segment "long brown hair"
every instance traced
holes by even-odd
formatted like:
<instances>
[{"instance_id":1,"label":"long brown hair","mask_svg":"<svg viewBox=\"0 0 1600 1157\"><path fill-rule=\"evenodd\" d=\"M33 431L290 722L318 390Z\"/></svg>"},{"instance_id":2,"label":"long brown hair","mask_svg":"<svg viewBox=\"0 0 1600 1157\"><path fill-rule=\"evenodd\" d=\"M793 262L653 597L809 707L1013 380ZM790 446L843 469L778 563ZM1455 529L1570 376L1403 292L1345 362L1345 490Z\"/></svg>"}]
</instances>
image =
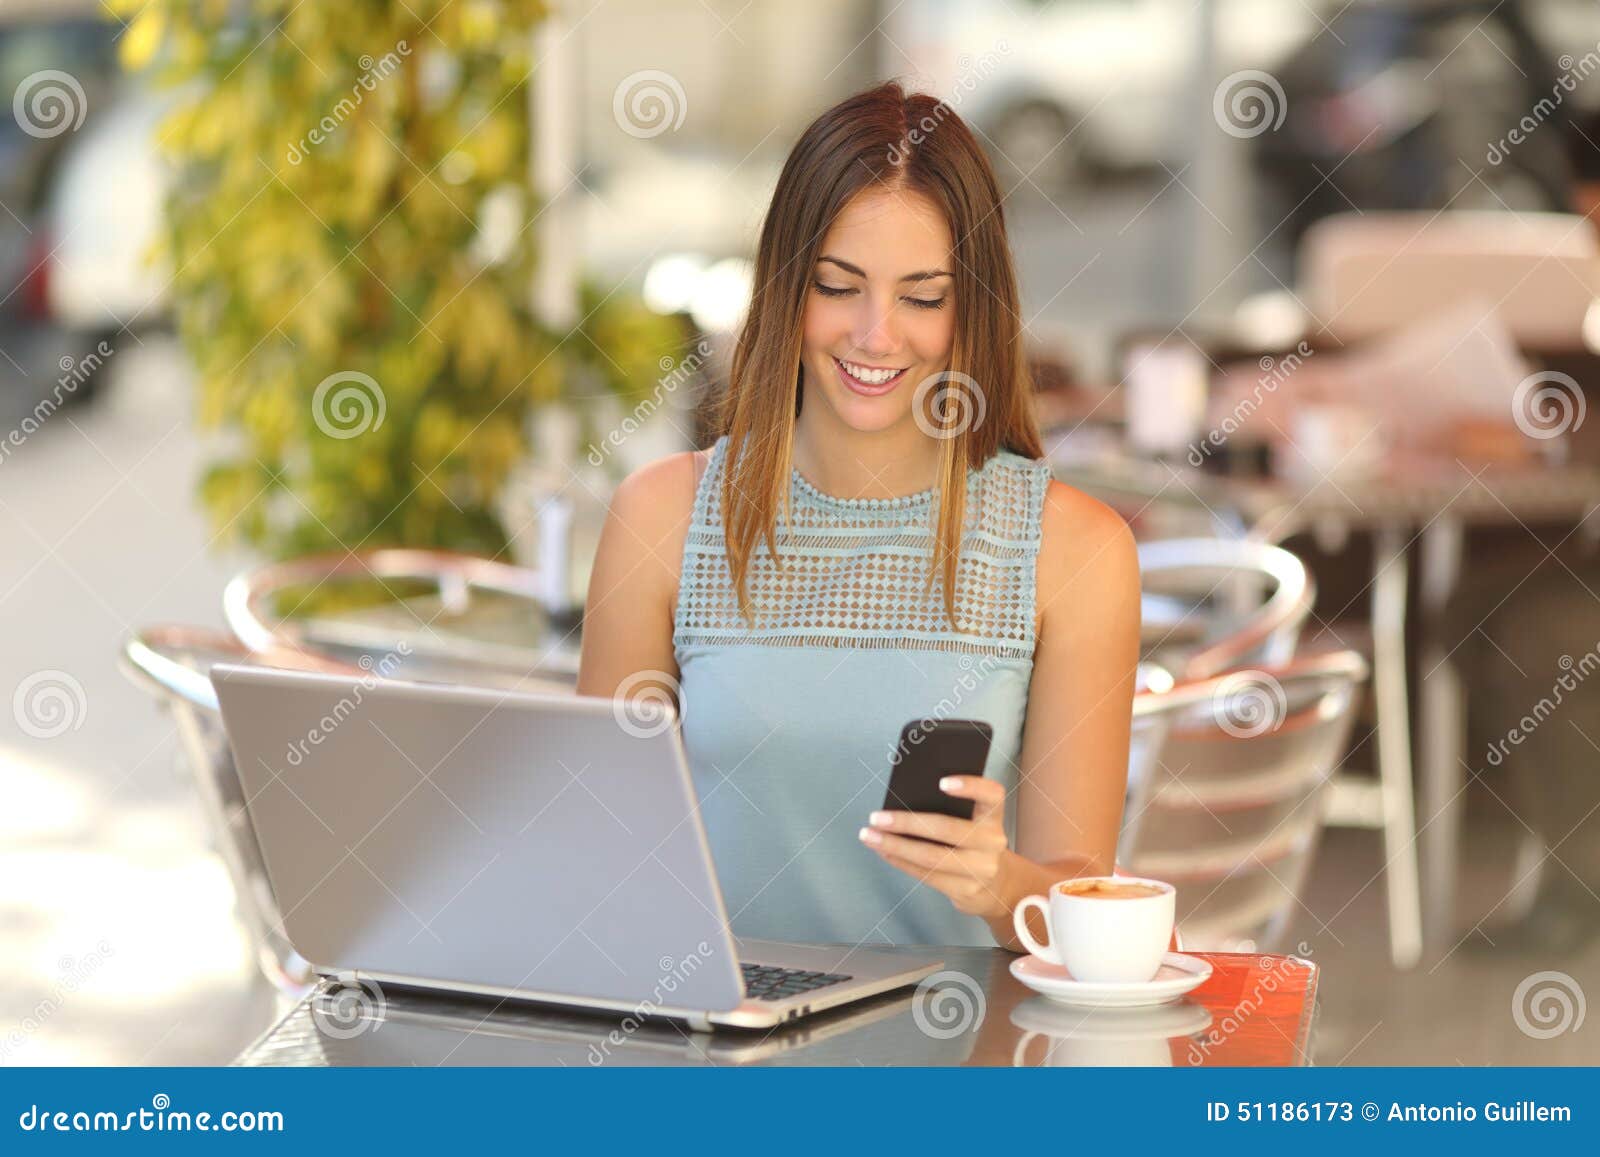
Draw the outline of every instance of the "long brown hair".
<instances>
[{"instance_id":1,"label":"long brown hair","mask_svg":"<svg viewBox=\"0 0 1600 1157\"><path fill-rule=\"evenodd\" d=\"M942 208L953 239L955 330L948 371L924 397L935 399L926 426L941 438L936 559L927 580L942 572L944 610L954 625L956 573L964 521L967 473L1002 448L1035 459L1043 454L1022 347L1018 290L1004 225L1000 192L989 162L969 129L947 103L889 82L849 98L824 112L804 131L785 162L761 231L749 311L732 358L730 381L715 423L727 438L721 494L726 550L741 612L749 622L749 560L761 539L781 568L774 540L777 509L788 501L795 421L800 409L803 314L820 249L832 222L855 195L867 188L920 192Z\"/></svg>"}]
</instances>

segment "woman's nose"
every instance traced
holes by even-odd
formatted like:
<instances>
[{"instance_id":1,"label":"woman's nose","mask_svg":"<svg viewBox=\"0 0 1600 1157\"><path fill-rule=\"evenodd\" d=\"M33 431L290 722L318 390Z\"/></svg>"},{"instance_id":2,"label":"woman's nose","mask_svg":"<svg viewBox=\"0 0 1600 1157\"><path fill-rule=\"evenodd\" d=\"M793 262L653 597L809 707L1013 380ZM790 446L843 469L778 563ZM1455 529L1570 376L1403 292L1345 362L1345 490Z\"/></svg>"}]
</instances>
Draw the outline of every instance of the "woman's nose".
<instances>
[{"instance_id":1,"label":"woman's nose","mask_svg":"<svg viewBox=\"0 0 1600 1157\"><path fill-rule=\"evenodd\" d=\"M888 356L898 349L899 343L894 320L894 312L892 303L877 305L866 299L861 311L856 332L853 336L854 344L863 356L879 357Z\"/></svg>"}]
</instances>

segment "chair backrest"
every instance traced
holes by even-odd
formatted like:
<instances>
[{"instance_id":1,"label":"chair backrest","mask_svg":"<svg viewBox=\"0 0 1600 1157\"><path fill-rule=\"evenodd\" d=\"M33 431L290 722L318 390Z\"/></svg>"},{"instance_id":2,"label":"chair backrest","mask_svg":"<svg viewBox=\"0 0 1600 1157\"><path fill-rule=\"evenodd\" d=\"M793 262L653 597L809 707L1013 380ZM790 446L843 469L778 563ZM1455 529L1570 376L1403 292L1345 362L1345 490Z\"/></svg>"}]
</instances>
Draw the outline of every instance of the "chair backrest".
<instances>
[{"instance_id":1,"label":"chair backrest","mask_svg":"<svg viewBox=\"0 0 1600 1157\"><path fill-rule=\"evenodd\" d=\"M351 656L327 654L290 633L296 644L284 646L263 623L253 636L259 644L253 649L227 633L206 628L180 625L156 625L139 630L124 640L122 658L126 673L170 708L217 847L227 867L236 892L236 908L250 937L261 970L275 986L298 997L314 973L286 940L260 849L246 814L244 798L209 672L213 662L240 662L361 677L415 678L442 674L438 668L424 668L408 661L392 670L372 667ZM562 691L572 690L566 684L531 679L485 667L458 666L450 673L471 684Z\"/></svg>"},{"instance_id":2,"label":"chair backrest","mask_svg":"<svg viewBox=\"0 0 1600 1157\"><path fill-rule=\"evenodd\" d=\"M122 658L128 675L147 689L171 700L214 712L219 710L217 697L208 675L212 662L252 662L274 667L345 674L360 674L362 669L328 657L270 644L254 652L229 634L206 628L173 624L145 627L124 640Z\"/></svg>"},{"instance_id":3,"label":"chair backrest","mask_svg":"<svg viewBox=\"0 0 1600 1157\"><path fill-rule=\"evenodd\" d=\"M1144 762L1130 788L1118 852L1118 866L1132 874L1169 880L1178 888L1178 917L1184 943L1191 948L1225 950L1266 948L1278 942L1298 902L1322 824L1331 777L1343 759L1368 664L1355 652L1335 652L1278 666L1239 670L1207 679L1177 683L1171 691L1136 693L1134 707L1135 746Z\"/></svg>"},{"instance_id":4,"label":"chair backrest","mask_svg":"<svg viewBox=\"0 0 1600 1157\"><path fill-rule=\"evenodd\" d=\"M1586 218L1562 213L1440 212L1342 213L1318 221L1302 238L1299 261L1301 295L1317 321L1340 341L1354 341L1387 333L1475 297L1487 300L1520 344L1537 348L1576 346L1589 305L1600 292L1600 247Z\"/></svg>"},{"instance_id":5,"label":"chair backrest","mask_svg":"<svg viewBox=\"0 0 1600 1157\"><path fill-rule=\"evenodd\" d=\"M399 678L415 678L550 691L572 690L577 672L575 633L553 632L543 606L539 575L530 569L466 554L424 549L384 548L365 551L313 555L268 565L235 577L223 591L224 615L229 626L250 650L292 650L323 656ZM299 618L281 618L273 612L274 599L288 588L304 587L325 592L350 583L431 586L434 592L361 610Z\"/></svg>"},{"instance_id":6,"label":"chair backrest","mask_svg":"<svg viewBox=\"0 0 1600 1157\"><path fill-rule=\"evenodd\" d=\"M1250 540L1202 538L1161 540L1138 545L1142 590L1141 654L1185 679L1205 678L1236 667L1254 664L1284 664L1292 657L1315 598L1314 584L1302 560L1282 548Z\"/></svg>"}]
</instances>

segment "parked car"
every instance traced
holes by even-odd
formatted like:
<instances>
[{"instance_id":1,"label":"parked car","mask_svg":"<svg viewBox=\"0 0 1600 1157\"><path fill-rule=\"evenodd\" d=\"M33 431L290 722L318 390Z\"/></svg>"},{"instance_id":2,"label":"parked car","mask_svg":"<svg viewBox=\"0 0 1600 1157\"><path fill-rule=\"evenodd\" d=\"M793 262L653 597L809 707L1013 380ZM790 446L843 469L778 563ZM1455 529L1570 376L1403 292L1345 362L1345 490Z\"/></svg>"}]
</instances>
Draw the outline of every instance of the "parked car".
<instances>
[{"instance_id":1,"label":"parked car","mask_svg":"<svg viewBox=\"0 0 1600 1157\"><path fill-rule=\"evenodd\" d=\"M62 366L83 364L83 355L95 348L100 329L71 332L57 324L53 285L63 241L70 241L72 224L53 211L52 198L64 167L114 106L118 85L115 51L116 26L89 4L62 2L58 4L15 4L0 10L0 98L7 100L7 115L0 119L0 356L0 414L8 427L54 391ZM94 391L93 374L81 374L74 378L73 399L83 399Z\"/></svg>"},{"instance_id":2,"label":"parked car","mask_svg":"<svg viewBox=\"0 0 1600 1157\"><path fill-rule=\"evenodd\" d=\"M1100 171L1143 168L1181 160L1183 123L1178 115L1192 74L1203 8L1192 0L1049 0L1031 4L994 0L949 5L933 0L909 0L890 17L883 67L888 73L907 74L947 100L984 135L1003 182L1010 188L1025 174L1043 193L1056 194ZM1217 27L1220 71L1270 67L1319 28L1313 0L1221 0Z\"/></svg>"},{"instance_id":3,"label":"parked car","mask_svg":"<svg viewBox=\"0 0 1600 1157\"><path fill-rule=\"evenodd\" d=\"M1286 95L1287 113L1283 130L1253 139L1255 170L1263 178L1262 221L1292 247L1315 220L1347 210L1506 209L1521 211L1564 211L1571 201L1567 156L1569 117L1595 102L1580 78L1596 66L1600 11L1588 4L1582 23L1554 18L1571 14L1561 2L1529 4L1516 0L1437 0L1433 3L1360 6L1333 17L1330 33L1309 42L1285 61L1277 74Z\"/></svg>"},{"instance_id":4,"label":"parked car","mask_svg":"<svg viewBox=\"0 0 1600 1157\"><path fill-rule=\"evenodd\" d=\"M45 308L44 259L53 246L53 238L41 220L51 179L112 86L115 73L114 26L92 16L67 19L0 14L0 92L8 102L7 115L0 119L0 275L5 315L38 318Z\"/></svg>"},{"instance_id":5,"label":"parked car","mask_svg":"<svg viewBox=\"0 0 1600 1157\"><path fill-rule=\"evenodd\" d=\"M881 71L911 77L945 98L983 134L1005 185L1013 187L1026 172L1031 183L1052 196L1104 171L1181 164L1187 158L1188 102L1205 6L1190 0L976 0L905 0L886 19ZM1600 14L1591 0L1386 0L1364 3L1347 0L1215 0L1215 80L1247 70L1265 71L1277 83L1309 56L1335 63L1347 76L1363 71L1362 51L1336 28L1451 24L1456 34L1442 40L1431 64L1448 54L1481 56L1500 51L1485 39L1520 14L1547 48L1550 63L1559 53L1592 54L1600 37ZM1280 95L1263 83L1266 98L1295 112L1295 93ZM1423 84L1437 90L1439 77L1428 73ZM1268 146L1285 132L1261 135Z\"/></svg>"},{"instance_id":6,"label":"parked car","mask_svg":"<svg viewBox=\"0 0 1600 1157\"><path fill-rule=\"evenodd\" d=\"M45 286L50 318L71 331L94 337L123 329L164 325L171 305L166 291L170 273L151 258L159 233L168 179L155 147L155 134L168 102L130 83L119 89L119 98L85 129L61 163L51 184L44 218L55 241Z\"/></svg>"}]
</instances>

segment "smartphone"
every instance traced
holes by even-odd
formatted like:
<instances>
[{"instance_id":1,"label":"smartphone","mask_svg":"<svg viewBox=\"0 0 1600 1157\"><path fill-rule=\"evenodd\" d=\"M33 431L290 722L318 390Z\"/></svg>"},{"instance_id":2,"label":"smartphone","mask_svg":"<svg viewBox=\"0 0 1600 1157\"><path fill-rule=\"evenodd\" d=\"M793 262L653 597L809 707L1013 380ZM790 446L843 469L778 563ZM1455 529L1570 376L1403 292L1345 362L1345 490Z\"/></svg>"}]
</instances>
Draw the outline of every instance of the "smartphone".
<instances>
[{"instance_id":1,"label":"smartphone","mask_svg":"<svg viewBox=\"0 0 1600 1157\"><path fill-rule=\"evenodd\" d=\"M904 727L897 746L883 809L938 813L963 819L972 819L975 801L948 795L939 788L939 780L948 774L983 776L992 739L992 728L988 723L976 720L941 719L912 721Z\"/></svg>"}]
</instances>

